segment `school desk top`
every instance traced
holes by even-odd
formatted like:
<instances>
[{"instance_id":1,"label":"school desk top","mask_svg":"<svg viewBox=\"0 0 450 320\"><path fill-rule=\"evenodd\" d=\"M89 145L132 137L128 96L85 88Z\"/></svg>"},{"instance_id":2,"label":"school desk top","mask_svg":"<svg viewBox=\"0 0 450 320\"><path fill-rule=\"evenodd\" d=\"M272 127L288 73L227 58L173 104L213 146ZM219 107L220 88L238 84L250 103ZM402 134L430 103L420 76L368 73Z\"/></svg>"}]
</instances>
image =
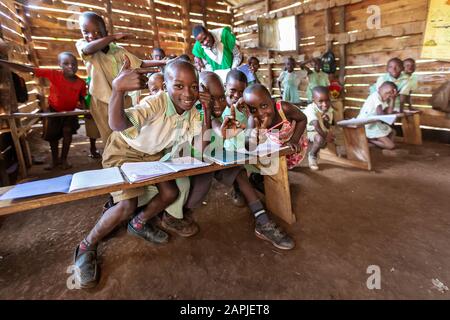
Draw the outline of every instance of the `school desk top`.
<instances>
[{"instance_id":1,"label":"school desk top","mask_svg":"<svg viewBox=\"0 0 450 320\"><path fill-rule=\"evenodd\" d=\"M111 193L117 191L136 188L171 180L182 177L192 176L217 171L226 168L237 166L238 165L232 165L222 166L213 162L213 164L205 167L191 169L153 178L137 183L131 184L127 182L120 184L68 193L60 193L26 198L14 200L8 200L0 201L0 216L27 210L35 209L52 205L88 198ZM0 187L0 195L3 194L15 186ZM289 150L284 150L280 152L280 156L286 155L292 152Z\"/></svg>"}]
</instances>

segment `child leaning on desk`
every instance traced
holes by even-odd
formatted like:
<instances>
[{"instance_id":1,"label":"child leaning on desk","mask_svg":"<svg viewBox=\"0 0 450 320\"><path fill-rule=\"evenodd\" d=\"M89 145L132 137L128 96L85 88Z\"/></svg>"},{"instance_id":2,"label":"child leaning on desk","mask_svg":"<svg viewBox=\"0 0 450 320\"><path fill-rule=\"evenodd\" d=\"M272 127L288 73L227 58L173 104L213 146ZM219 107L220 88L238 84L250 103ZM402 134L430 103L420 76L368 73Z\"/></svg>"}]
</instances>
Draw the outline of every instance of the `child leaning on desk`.
<instances>
[{"instance_id":1,"label":"child leaning on desk","mask_svg":"<svg viewBox=\"0 0 450 320\"><path fill-rule=\"evenodd\" d=\"M75 56L69 52L63 52L58 55L58 64L61 69L57 70L36 68L3 60L0 60L0 65L22 72L32 72L37 77L41 77L49 79L50 83L50 93L48 99L48 108L44 109L45 112L57 112L72 111L78 107L85 109L85 103L84 98L86 94L86 83L76 75L78 68L78 64ZM61 165L63 169L69 169L71 166L67 159L68 154L72 140L72 135L77 133L79 127L78 116L44 117L43 124L43 139L49 142L52 156L52 162L44 169L51 170ZM62 146L61 157L59 158L58 144L62 137Z\"/></svg>"},{"instance_id":2,"label":"child leaning on desk","mask_svg":"<svg viewBox=\"0 0 450 320\"><path fill-rule=\"evenodd\" d=\"M377 91L371 94L364 103L357 118L363 119L369 116L378 115L389 114L393 113L395 101L394 101L397 94L397 86L392 81L385 81L377 90ZM364 125L365 127L366 135L370 143L371 143L383 149L391 150L395 148L394 139L394 130L388 125L380 121Z\"/></svg>"},{"instance_id":3,"label":"child leaning on desk","mask_svg":"<svg viewBox=\"0 0 450 320\"><path fill-rule=\"evenodd\" d=\"M108 139L103 156L103 164L104 168L118 166L126 162L165 161L177 156L184 145L192 143L193 138L210 128L210 116L202 123L199 112L193 107L199 97L198 77L193 65L182 60L174 61L166 66L164 75L167 91L143 99L140 104L124 110L124 97L127 91L143 89L148 81L144 75L150 71L144 68L130 69L130 59L124 57L125 62L119 75L113 82L111 99L109 105L109 124L113 132ZM80 270L77 276L82 288L94 287L98 281L97 244L110 232L133 215L138 207L138 197L146 192L146 188L135 188L112 193L115 205L107 209L94 227L75 249L75 264ZM150 219L164 210L174 216L167 219L166 224L183 224L189 228L193 223L183 218L182 208L189 191L189 179L186 178L163 182L156 184L157 193L146 206L137 212L128 224L128 233L141 238L152 243L163 244L168 242L168 234L151 223Z\"/></svg>"}]
</instances>

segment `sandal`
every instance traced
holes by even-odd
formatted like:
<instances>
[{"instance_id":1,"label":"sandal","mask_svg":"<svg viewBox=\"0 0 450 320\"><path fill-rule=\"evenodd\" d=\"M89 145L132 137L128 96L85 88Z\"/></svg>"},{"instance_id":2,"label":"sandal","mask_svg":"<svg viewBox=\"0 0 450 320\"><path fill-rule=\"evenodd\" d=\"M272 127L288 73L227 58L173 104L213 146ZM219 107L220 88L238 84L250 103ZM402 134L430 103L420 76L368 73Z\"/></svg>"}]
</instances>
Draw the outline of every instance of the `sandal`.
<instances>
[{"instance_id":1,"label":"sandal","mask_svg":"<svg viewBox=\"0 0 450 320\"><path fill-rule=\"evenodd\" d=\"M79 244L74 253L74 258L75 274L74 272L76 284L80 286L79 287L84 289L89 288L96 286L98 282L99 270L97 263L97 250L95 249L88 250L80 254L79 253Z\"/></svg>"}]
</instances>

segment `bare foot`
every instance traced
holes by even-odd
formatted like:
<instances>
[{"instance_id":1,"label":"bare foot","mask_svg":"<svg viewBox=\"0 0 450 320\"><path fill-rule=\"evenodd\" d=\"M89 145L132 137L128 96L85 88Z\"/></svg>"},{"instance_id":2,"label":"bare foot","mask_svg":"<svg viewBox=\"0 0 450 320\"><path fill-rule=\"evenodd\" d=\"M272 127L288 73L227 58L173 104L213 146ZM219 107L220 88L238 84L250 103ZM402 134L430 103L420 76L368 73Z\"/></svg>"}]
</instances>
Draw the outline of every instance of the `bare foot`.
<instances>
[{"instance_id":1,"label":"bare foot","mask_svg":"<svg viewBox=\"0 0 450 320\"><path fill-rule=\"evenodd\" d=\"M44 167L44 171L45 170L49 171L54 169L58 167L59 163L52 163Z\"/></svg>"},{"instance_id":2,"label":"bare foot","mask_svg":"<svg viewBox=\"0 0 450 320\"><path fill-rule=\"evenodd\" d=\"M64 160L61 166L63 170L66 170L72 168L72 166L69 162L65 161Z\"/></svg>"}]
</instances>

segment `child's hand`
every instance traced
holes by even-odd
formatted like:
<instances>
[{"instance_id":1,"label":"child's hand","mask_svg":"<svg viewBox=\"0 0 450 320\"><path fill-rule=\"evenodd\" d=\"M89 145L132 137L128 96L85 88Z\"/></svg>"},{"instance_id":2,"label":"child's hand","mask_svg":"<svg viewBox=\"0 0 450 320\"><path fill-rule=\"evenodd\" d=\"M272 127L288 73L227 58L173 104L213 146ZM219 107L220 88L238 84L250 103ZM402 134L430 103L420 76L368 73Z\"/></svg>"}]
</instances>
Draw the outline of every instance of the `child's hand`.
<instances>
[{"instance_id":1,"label":"child's hand","mask_svg":"<svg viewBox=\"0 0 450 320\"><path fill-rule=\"evenodd\" d=\"M280 131L279 138L279 140L283 140L282 141L290 138L294 132L295 130L296 125L296 121L294 119L291 123L290 129L286 131Z\"/></svg>"},{"instance_id":2,"label":"child's hand","mask_svg":"<svg viewBox=\"0 0 450 320\"><path fill-rule=\"evenodd\" d=\"M145 68L131 69L131 63L128 56L124 55L124 63L122 67L118 76L113 80L112 85L114 90L122 92L139 90L140 89L145 89L147 86L148 79L145 75L150 72L152 68Z\"/></svg>"},{"instance_id":3,"label":"child's hand","mask_svg":"<svg viewBox=\"0 0 450 320\"><path fill-rule=\"evenodd\" d=\"M247 107L244 101L243 97L241 97L234 106L242 113L246 114L248 118L249 115L249 112Z\"/></svg>"},{"instance_id":4,"label":"child's hand","mask_svg":"<svg viewBox=\"0 0 450 320\"><path fill-rule=\"evenodd\" d=\"M330 120L329 116L325 113L324 114L323 113L321 117L325 122L329 122Z\"/></svg>"},{"instance_id":5,"label":"child's hand","mask_svg":"<svg viewBox=\"0 0 450 320\"><path fill-rule=\"evenodd\" d=\"M224 120L221 127L221 133L223 138L226 139L233 137L237 135L244 129L245 129L246 125L236 120L236 111L235 113L236 106L232 105L230 112L230 116L227 116Z\"/></svg>"},{"instance_id":6,"label":"child's hand","mask_svg":"<svg viewBox=\"0 0 450 320\"><path fill-rule=\"evenodd\" d=\"M211 96L208 90L204 85L205 84L200 83L199 98L200 102L201 102L205 118L206 120L206 118L210 119L212 114L211 105L212 101Z\"/></svg>"},{"instance_id":7,"label":"child's hand","mask_svg":"<svg viewBox=\"0 0 450 320\"><path fill-rule=\"evenodd\" d=\"M298 153L299 152L301 148L299 143L297 143L289 141L285 145L290 147L291 149L294 153Z\"/></svg>"},{"instance_id":8,"label":"child's hand","mask_svg":"<svg viewBox=\"0 0 450 320\"><path fill-rule=\"evenodd\" d=\"M113 35L116 41L119 40L126 38L134 38L136 37L132 34L126 33L117 33Z\"/></svg>"}]
</instances>

